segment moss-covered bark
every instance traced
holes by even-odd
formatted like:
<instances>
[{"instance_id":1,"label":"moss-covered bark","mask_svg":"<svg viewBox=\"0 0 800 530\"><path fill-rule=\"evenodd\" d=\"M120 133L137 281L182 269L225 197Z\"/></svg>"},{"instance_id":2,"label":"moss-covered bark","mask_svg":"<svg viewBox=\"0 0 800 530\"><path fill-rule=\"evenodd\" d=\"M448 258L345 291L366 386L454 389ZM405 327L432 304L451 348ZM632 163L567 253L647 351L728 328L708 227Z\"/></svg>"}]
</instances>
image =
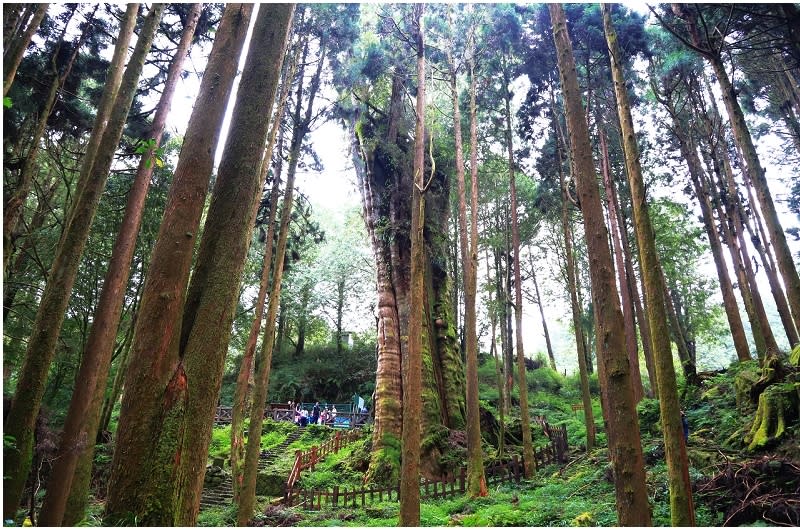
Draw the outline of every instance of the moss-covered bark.
<instances>
[{"instance_id":1,"label":"moss-covered bark","mask_svg":"<svg viewBox=\"0 0 800 530\"><path fill-rule=\"evenodd\" d=\"M410 309L410 236L412 174L412 144L408 141L409 109L403 107L404 87L401 75L393 75L387 113L372 115L367 107L350 124L353 153L367 229L371 239L376 262L378 301L378 364L376 379L373 448L367 481L383 483L399 476L402 403L401 363L408 350L408 320ZM465 426L464 373L450 306L450 287L446 271L446 229L449 212L449 183L446 170L448 162L433 143L437 168L426 194L424 241L426 253L424 284L424 317L421 325L422 417L422 440L442 426L461 429ZM437 471L439 454L434 444L423 444L422 461L432 466L422 471Z\"/></svg>"}]
</instances>

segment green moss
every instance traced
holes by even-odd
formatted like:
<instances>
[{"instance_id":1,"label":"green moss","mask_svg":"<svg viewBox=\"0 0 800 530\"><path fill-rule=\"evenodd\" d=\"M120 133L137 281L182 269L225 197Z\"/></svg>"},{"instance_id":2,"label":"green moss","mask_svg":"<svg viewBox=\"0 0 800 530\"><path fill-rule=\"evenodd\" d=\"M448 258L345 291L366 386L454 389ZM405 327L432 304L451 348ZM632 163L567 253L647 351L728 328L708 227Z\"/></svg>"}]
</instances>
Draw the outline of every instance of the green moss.
<instances>
[{"instance_id":1,"label":"green moss","mask_svg":"<svg viewBox=\"0 0 800 530\"><path fill-rule=\"evenodd\" d=\"M789 358L789 364L792 365L800 367L800 345L797 345L792 351Z\"/></svg>"}]
</instances>

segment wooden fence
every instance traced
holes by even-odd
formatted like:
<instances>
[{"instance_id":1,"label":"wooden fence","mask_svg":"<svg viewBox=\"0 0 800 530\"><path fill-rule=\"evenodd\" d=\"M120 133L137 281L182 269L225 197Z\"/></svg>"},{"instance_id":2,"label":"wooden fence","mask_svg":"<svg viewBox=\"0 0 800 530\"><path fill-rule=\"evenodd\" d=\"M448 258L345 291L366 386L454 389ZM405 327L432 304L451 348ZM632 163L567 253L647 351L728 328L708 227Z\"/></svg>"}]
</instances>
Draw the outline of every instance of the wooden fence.
<instances>
[{"instance_id":1,"label":"wooden fence","mask_svg":"<svg viewBox=\"0 0 800 530\"><path fill-rule=\"evenodd\" d=\"M355 487L351 489L336 486L328 490L308 490L288 491L284 501L287 506L300 506L309 510L319 510L325 507L357 507L384 501L398 501L400 493L399 484L395 486L379 487ZM457 474L450 474L438 479L420 478L420 500L441 499L466 494L466 468L461 468ZM485 468L486 481L488 486L511 482L519 483L522 477L523 469L521 462L516 456L509 461L501 462Z\"/></svg>"},{"instance_id":2,"label":"wooden fence","mask_svg":"<svg viewBox=\"0 0 800 530\"><path fill-rule=\"evenodd\" d=\"M316 464L332 453L337 453L342 448L356 440L360 437L360 432L353 430L347 432L337 431L333 437L319 446L313 446L310 450L304 451L298 450L296 453L295 461L286 484L287 496L292 492L294 485L299 478L301 471L308 469L313 470Z\"/></svg>"}]
</instances>

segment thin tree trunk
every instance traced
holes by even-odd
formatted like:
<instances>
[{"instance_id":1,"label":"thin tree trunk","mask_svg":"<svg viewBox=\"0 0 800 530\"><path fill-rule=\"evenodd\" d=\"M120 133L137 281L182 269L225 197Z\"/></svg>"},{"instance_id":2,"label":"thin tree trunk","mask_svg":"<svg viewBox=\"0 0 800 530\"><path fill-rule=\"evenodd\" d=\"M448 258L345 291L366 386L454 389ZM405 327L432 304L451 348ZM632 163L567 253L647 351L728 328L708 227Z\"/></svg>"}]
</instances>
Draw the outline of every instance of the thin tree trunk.
<instances>
[{"instance_id":1,"label":"thin tree trunk","mask_svg":"<svg viewBox=\"0 0 800 530\"><path fill-rule=\"evenodd\" d=\"M104 395L114 342L117 334L124 298L123 293L129 279L131 263L142 218L144 205L155 163L152 159L154 154L151 150L144 154L129 192L125 210L93 320L92 327L83 352L81 365L77 379L82 383L75 388L66 418L57 457L44 501L40 518L41 524L52 526L61 525L72 480L80 453L88 449L84 441L95 439L100 410L90 408L93 401L102 403L102 400L93 400L92 396L98 389ZM169 68L162 93L149 135L155 146L159 145L184 60L187 55L201 11L201 4L192 4L178 47Z\"/></svg>"},{"instance_id":2,"label":"thin tree trunk","mask_svg":"<svg viewBox=\"0 0 800 530\"><path fill-rule=\"evenodd\" d=\"M488 494L484 471L481 438L479 401L478 392L478 379L476 295L477 291L477 197L478 193L477 172L477 134L474 65L470 62L470 126L471 212L470 224L468 226L466 210L466 191L460 109L458 96L456 67L451 52L449 58L450 65L449 82L453 108L453 124L456 160L456 172L458 184L458 218L464 291L464 330L466 346L467 459L467 492L472 497L483 497ZM467 235L469 229L469 241Z\"/></svg>"},{"instance_id":3,"label":"thin tree trunk","mask_svg":"<svg viewBox=\"0 0 800 530\"><path fill-rule=\"evenodd\" d=\"M554 40L557 54L577 187L582 211L590 262L593 305L596 316L598 354L602 389L608 394L609 449L612 459L617 503L618 525L649 526L651 522L638 422L630 377L630 368L625 350L622 317L613 272L613 267L592 158L592 152L578 85L571 40L567 32L566 19L563 9L559 4L549 4Z\"/></svg>"},{"instance_id":4,"label":"thin tree trunk","mask_svg":"<svg viewBox=\"0 0 800 530\"><path fill-rule=\"evenodd\" d=\"M715 226L710 199L703 186L703 168L696 147L687 133L681 120L670 103L668 109L673 119L674 125L682 156L688 167L690 180L701 209L703 222L712 252L722 295L724 307L738 360L743 361L750 360L751 356L730 276L724 258L720 237Z\"/></svg>"},{"instance_id":5,"label":"thin tree trunk","mask_svg":"<svg viewBox=\"0 0 800 530\"><path fill-rule=\"evenodd\" d=\"M609 158L605 133L600 130L600 140L602 161L601 165L606 197L607 208L609 213L609 224L611 228L612 251L616 262L616 269L620 291L625 330L626 348L631 369L631 380L634 393L634 400L638 403L644 396L638 357L638 350L634 314L634 308L631 298L630 287L627 280L626 269L624 262L621 238L621 224L616 202L616 192L611 180Z\"/></svg>"},{"instance_id":6,"label":"thin tree trunk","mask_svg":"<svg viewBox=\"0 0 800 530\"><path fill-rule=\"evenodd\" d=\"M555 103L551 91L551 104L556 131L559 183L562 201L561 214L561 223L564 236L568 291L569 291L578 359L581 393L586 429L586 447L587 453L592 451L596 442L596 434L589 382L586 351L583 334L581 311L581 303L578 297L578 292L571 226L569 218L569 200L566 181L563 174L562 143L563 139L558 126L555 111Z\"/></svg>"},{"instance_id":7,"label":"thin tree trunk","mask_svg":"<svg viewBox=\"0 0 800 530\"><path fill-rule=\"evenodd\" d=\"M61 44L68 25L68 20L65 24L52 58L53 79L51 83L48 95L40 111L36 127L30 140L31 146L25 157L18 181L12 195L4 204L3 243L3 269L5 270L13 253L13 243L17 226L24 204L27 199L33 180L39 169L38 156L47 123L56 101L60 89L71 72L79 51L90 32L92 25L88 23L75 44L74 49L61 74L56 61ZM88 20L91 21L94 16L94 11Z\"/></svg>"},{"instance_id":8,"label":"thin tree trunk","mask_svg":"<svg viewBox=\"0 0 800 530\"><path fill-rule=\"evenodd\" d=\"M627 171L633 207L634 224L639 250L643 280L658 380L660 414L665 447L670 495L671 522L673 526L691 526L695 525L694 508L688 472L688 464L670 343L666 325L663 278L655 244L655 236L647 207L644 184L628 95L620 58L621 54L615 30L612 23L610 10L607 4L601 4L605 34L608 45Z\"/></svg>"},{"instance_id":9,"label":"thin tree trunk","mask_svg":"<svg viewBox=\"0 0 800 530\"><path fill-rule=\"evenodd\" d=\"M490 356L494 357L498 396L497 408L499 416L499 427L497 457L502 458L505 451L505 423L503 402L504 386L500 356L498 352L496 341L496 335L497 313L492 298L492 292L489 288L488 293L489 298L488 302L490 323ZM487 249L485 256L486 261L487 285L491 285L491 280L489 260L489 254Z\"/></svg>"},{"instance_id":10,"label":"thin tree trunk","mask_svg":"<svg viewBox=\"0 0 800 530\"><path fill-rule=\"evenodd\" d=\"M532 435L530 425L530 411L528 405L528 392L522 333L522 305L520 259L520 242L516 185L513 148L513 135L511 126L510 95L508 67L504 64L503 73L504 83L505 125L505 136L508 159L508 166L510 186L510 201L513 256L514 282L515 291L514 300L515 332L516 342L517 366L519 381L520 413L523 447L523 461L525 478L531 478L535 473L537 467L532 442Z\"/></svg>"},{"instance_id":11,"label":"thin tree trunk","mask_svg":"<svg viewBox=\"0 0 800 530\"><path fill-rule=\"evenodd\" d=\"M25 52L34 34L38 29L49 7L49 3L40 3L35 5L35 11L29 22L22 33L17 33L15 37L11 38L7 50L4 46L3 63L3 74L4 78L3 93L4 98L8 93L13 82L18 68L21 62Z\"/></svg>"},{"instance_id":12,"label":"thin tree trunk","mask_svg":"<svg viewBox=\"0 0 800 530\"><path fill-rule=\"evenodd\" d=\"M280 180L282 161L283 131L281 124L285 101L278 105L272 125L274 131L280 129L278 144L278 162L273 177L267 221L267 230L259 289L255 305L255 311L248 338L239 368L232 409L231 432L231 452L230 456L233 494L234 503L238 504L243 480L244 444L244 431L243 427L245 414L249 407L248 397L250 384L253 378L254 359L258 336L260 334L271 270L275 235L275 223L280 195ZM263 182L271 165L272 138L262 161L261 178ZM288 91L293 75L285 77L282 89Z\"/></svg>"},{"instance_id":13,"label":"thin tree trunk","mask_svg":"<svg viewBox=\"0 0 800 530\"><path fill-rule=\"evenodd\" d=\"M549 361L550 361L550 366L555 372L557 369L554 354L544 312L541 296L539 289L535 271L535 266L532 253L528 255L531 267L531 278L533 282L536 301L539 310L543 328L543 333L545 338Z\"/></svg>"},{"instance_id":14,"label":"thin tree trunk","mask_svg":"<svg viewBox=\"0 0 800 530\"><path fill-rule=\"evenodd\" d=\"M413 169L411 224L410 312L408 330L408 348L403 365L401 466L400 473L400 497L399 526L420 526L420 493L419 488L420 436L422 417L422 341L425 297L424 289L425 253L423 232L425 224L425 168L424 159L425 137L425 97L426 79L423 18L424 4L418 4L413 7L413 16L417 30L415 37L417 68L416 118Z\"/></svg>"},{"instance_id":15,"label":"thin tree trunk","mask_svg":"<svg viewBox=\"0 0 800 530\"><path fill-rule=\"evenodd\" d=\"M86 187L80 188L54 258L51 274L46 285L27 346L24 362L14 398L5 423L5 434L14 437L16 446L4 451L4 511L12 519L30 467L33 436L35 421L42 398L48 370L55 354L56 344L80 262L81 255L88 239L89 232L134 95L143 64L165 5L155 4L148 16L126 70L108 122L97 150L97 158L92 165L90 158L85 160L81 173L86 175Z\"/></svg>"},{"instance_id":16,"label":"thin tree trunk","mask_svg":"<svg viewBox=\"0 0 800 530\"><path fill-rule=\"evenodd\" d=\"M198 229L221 125L237 66L230 58L240 55L252 11L252 4L228 4L223 14L187 130L149 266L127 372L115 453L112 465L106 513L110 519L124 518L127 514L138 513L151 492L144 490L150 474L148 467L153 460L153 445L160 435L159 418L164 398L164 391L173 375L178 361L178 346L184 297ZM158 512L154 517L166 515Z\"/></svg>"}]
</instances>

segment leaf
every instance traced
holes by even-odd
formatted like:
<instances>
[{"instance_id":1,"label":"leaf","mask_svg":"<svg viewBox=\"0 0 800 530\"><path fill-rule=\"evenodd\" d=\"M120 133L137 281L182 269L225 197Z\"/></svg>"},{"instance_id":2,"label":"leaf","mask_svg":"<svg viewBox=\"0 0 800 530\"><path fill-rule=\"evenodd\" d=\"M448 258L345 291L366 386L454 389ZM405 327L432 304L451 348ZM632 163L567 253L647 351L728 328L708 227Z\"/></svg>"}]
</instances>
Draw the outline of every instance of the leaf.
<instances>
[{"instance_id":1,"label":"leaf","mask_svg":"<svg viewBox=\"0 0 800 530\"><path fill-rule=\"evenodd\" d=\"M12 101L10 97L4 97L3 100L3 107L6 108L11 108L12 106Z\"/></svg>"},{"instance_id":2,"label":"leaf","mask_svg":"<svg viewBox=\"0 0 800 530\"><path fill-rule=\"evenodd\" d=\"M161 168L164 166L164 162L159 158L155 158L155 162L157 167Z\"/></svg>"}]
</instances>

